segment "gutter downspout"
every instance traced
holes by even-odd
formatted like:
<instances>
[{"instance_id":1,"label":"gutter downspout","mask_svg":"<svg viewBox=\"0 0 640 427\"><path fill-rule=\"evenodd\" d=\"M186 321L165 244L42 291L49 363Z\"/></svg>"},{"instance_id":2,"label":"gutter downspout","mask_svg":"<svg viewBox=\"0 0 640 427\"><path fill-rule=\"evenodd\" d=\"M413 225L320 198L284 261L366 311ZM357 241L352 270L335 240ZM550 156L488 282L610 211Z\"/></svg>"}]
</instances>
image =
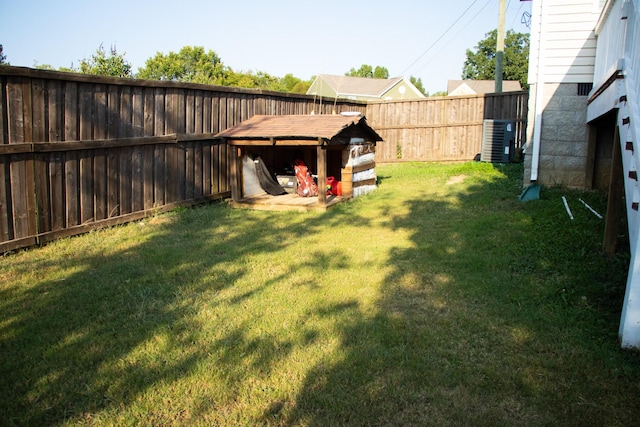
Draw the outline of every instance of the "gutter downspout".
<instances>
[{"instance_id":1,"label":"gutter downspout","mask_svg":"<svg viewBox=\"0 0 640 427\"><path fill-rule=\"evenodd\" d=\"M533 139L533 145L531 169L530 181L534 182L538 180L538 175L540 152L541 128L542 123L544 86L545 82L544 75L544 65L543 61L544 43L544 23L546 19L544 4L544 0L540 0L540 6L539 38L538 43L538 58L536 78L535 113Z\"/></svg>"}]
</instances>

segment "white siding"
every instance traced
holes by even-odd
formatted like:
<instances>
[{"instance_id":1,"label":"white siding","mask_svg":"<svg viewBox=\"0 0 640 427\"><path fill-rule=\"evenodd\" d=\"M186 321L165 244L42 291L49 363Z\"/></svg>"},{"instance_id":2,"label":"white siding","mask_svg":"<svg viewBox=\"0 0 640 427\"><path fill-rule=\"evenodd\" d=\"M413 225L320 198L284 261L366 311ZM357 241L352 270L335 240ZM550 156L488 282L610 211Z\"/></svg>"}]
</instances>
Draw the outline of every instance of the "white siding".
<instances>
[{"instance_id":1,"label":"white siding","mask_svg":"<svg viewBox=\"0 0 640 427\"><path fill-rule=\"evenodd\" d=\"M601 0L543 0L545 13L543 34L544 58L544 81L548 83L584 83L593 81L596 41L594 30L598 18L601 5ZM530 84L535 84L537 80L537 70L540 41L541 0L533 0L532 7L532 22L530 59L528 80Z\"/></svg>"}]
</instances>

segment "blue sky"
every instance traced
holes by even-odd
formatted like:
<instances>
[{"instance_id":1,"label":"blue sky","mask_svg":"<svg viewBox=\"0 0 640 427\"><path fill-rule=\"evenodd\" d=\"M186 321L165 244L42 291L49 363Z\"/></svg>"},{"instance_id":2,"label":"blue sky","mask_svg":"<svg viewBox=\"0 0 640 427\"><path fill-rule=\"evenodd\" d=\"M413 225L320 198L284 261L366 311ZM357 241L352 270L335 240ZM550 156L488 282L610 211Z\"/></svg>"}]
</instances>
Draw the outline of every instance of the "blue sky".
<instances>
[{"instance_id":1,"label":"blue sky","mask_svg":"<svg viewBox=\"0 0 640 427\"><path fill-rule=\"evenodd\" d=\"M32 67L36 64L48 64L55 67L77 65L81 59L90 57L102 43L107 51L113 45L137 69L158 52L178 51L185 45L201 46L218 54L225 65L237 71L263 71L279 77L289 73L304 80L318 74L342 74L363 64L386 66L391 76L410 75L421 78L425 89L430 92L446 90L447 80L460 78L467 48L472 49L488 32L497 27L499 0L397 0L384 2L373 0L323 0L319 1L263 0L184 0L180 1L114 0L99 2L91 0L0 0L0 41L11 65ZM529 29L520 22L523 13L531 11L531 1L507 0L506 27L528 34Z\"/></svg>"}]
</instances>

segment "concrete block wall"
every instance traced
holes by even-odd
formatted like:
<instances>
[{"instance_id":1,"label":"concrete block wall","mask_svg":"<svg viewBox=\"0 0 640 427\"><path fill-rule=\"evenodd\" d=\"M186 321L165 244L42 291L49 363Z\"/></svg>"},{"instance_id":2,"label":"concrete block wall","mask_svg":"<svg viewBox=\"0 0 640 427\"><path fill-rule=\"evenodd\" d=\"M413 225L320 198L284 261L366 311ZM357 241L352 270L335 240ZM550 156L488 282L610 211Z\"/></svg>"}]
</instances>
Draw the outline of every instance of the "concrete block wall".
<instances>
[{"instance_id":1,"label":"concrete block wall","mask_svg":"<svg viewBox=\"0 0 640 427\"><path fill-rule=\"evenodd\" d=\"M545 85L544 92L540 152L538 175L538 183L543 185L550 186L558 185L573 188L586 188L591 185L586 183L588 141L588 126L586 122L587 103L588 97L577 95L578 83L554 83ZM530 184L533 131L535 115L535 96L531 96L529 102L529 111L527 135L527 143L525 154L524 186ZM530 86L530 94L536 94L535 84Z\"/></svg>"}]
</instances>

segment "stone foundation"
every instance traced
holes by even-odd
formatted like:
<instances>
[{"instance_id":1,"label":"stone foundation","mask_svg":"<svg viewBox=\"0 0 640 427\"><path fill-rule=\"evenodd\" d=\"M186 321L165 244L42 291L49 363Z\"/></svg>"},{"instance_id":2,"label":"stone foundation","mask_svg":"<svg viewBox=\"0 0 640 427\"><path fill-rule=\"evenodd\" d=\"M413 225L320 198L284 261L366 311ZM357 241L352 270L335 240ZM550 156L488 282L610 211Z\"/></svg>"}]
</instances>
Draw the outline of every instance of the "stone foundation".
<instances>
[{"instance_id":1,"label":"stone foundation","mask_svg":"<svg viewBox=\"0 0 640 427\"><path fill-rule=\"evenodd\" d=\"M577 83L545 84L544 95L544 111L542 117L542 121L539 166L537 183L547 186L553 186L558 185L566 187L583 189L591 187L591 183L586 183L588 142L588 126L586 122L587 103L588 97L577 95ZM531 85L530 90L527 141L525 152L524 186L530 184L533 131L533 126L535 117L536 85Z\"/></svg>"}]
</instances>

